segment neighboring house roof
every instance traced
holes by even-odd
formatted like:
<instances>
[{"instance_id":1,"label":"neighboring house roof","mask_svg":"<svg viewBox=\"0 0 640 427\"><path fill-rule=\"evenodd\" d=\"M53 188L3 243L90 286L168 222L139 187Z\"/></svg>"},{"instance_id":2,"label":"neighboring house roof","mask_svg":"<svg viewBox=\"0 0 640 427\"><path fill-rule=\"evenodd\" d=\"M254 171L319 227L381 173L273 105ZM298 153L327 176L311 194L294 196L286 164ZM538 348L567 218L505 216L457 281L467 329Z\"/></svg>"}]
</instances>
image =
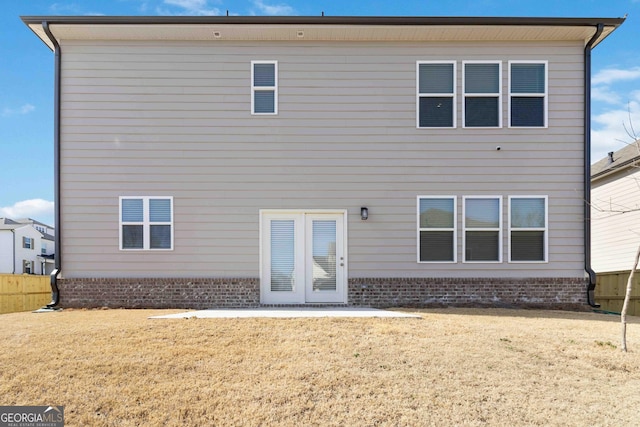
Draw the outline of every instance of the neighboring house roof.
<instances>
[{"instance_id":1,"label":"neighboring house roof","mask_svg":"<svg viewBox=\"0 0 640 427\"><path fill-rule=\"evenodd\" d=\"M0 231L5 230L14 230L22 226L23 225L17 225L19 226L13 225L6 225L0 224Z\"/></svg>"},{"instance_id":2,"label":"neighboring house roof","mask_svg":"<svg viewBox=\"0 0 640 427\"><path fill-rule=\"evenodd\" d=\"M20 223L8 218L0 218L0 225L15 225Z\"/></svg>"},{"instance_id":3,"label":"neighboring house roof","mask_svg":"<svg viewBox=\"0 0 640 427\"><path fill-rule=\"evenodd\" d=\"M30 218L24 219L13 220L8 218L0 218L0 230L13 230L24 227L36 225L40 225L47 228L52 229L54 228L45 224ZM36 229L36 231L42 235L44 239L48 240L55 241L55 236L45 233L43 233Z\"/></svg>"},{"instance_id":4,"label":"neighboring house roof","mask_svg":"<svg viewBox=\"0 0 640 427\"><path fill-rule=\"evenodd\" d=\"M39 38L53 50L54 46L43 27L44 22L57 40L226 40L328 40L332 41L349 40L372 41L377 40L400 41L441 41L445 40L468 41L524 40L531 41L568 40L583 40L585 45L596 33L596 27L602 24L602 31L594 42L593 47L603 40L621 24L625 18L547 18L525 17L428 17L298 16L68 16L25 16L21 18ZM395 31L388 31L392 26Z\"/></svg>"},{"instance_id":5,"label":"neighboring house roof","mask_svg":"<svg viewBox=\"0 0 640 427\"><path fill-rule=\"evenodd\" d=\"M13 230L28 226L25 224L21 224L17 222L7 218L0 218L0 230Z\"/></svg>"},{"instance_id":6,"label":"neighboring house roof","mask_svg":"<svg viewBox=\"0 0 640 427\"><path fill-rule=\"evenodd\" d=\"M640 162L640 140L635 143L630 144L623 148L615 152L610 152L607 157L604 158L595 163L591 167L591 180L593 181L615 172L634 166L638 166Z\"/></svg>"},{"instance_id":7,"label":"neighboring house roof","mask_svg":"<svg viewBox=\"0 0 640 427\"><path fill-rule=\"evenodd\" d=\"M39 225L44 227L53 229L53 227L49 225L33 219L31 218L21 218L14 221L15 222L23 224L28 224Z\"/></svg>"}]
</instances>

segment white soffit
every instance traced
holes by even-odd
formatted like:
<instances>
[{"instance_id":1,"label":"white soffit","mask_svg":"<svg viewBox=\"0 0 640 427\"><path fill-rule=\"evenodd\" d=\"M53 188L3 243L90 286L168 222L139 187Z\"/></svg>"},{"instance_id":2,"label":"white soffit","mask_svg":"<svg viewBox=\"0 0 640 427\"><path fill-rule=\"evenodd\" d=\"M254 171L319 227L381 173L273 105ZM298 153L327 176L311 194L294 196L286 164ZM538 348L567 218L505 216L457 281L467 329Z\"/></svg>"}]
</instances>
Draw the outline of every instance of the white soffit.
<instances>
[{"instance_id":1,"label":"white soffit","mask_svg":"<svg viewBox=\"0 0 640 427\"><path fill-rule=\"evenodd\" d=\"M51 24L50 29L59 42L75 40L100 41L134 40L183 41L290 41L400 41L404 42L437 41L546 41L579 40L585 43L595 34L595 26L576 26L444 25L340 25L233 24L190 24ZM29 24L30 28L52 49L54 47L44 32L40 24ZM606 25L600 40L616 29Z\"/></svg>"}]
</instances>

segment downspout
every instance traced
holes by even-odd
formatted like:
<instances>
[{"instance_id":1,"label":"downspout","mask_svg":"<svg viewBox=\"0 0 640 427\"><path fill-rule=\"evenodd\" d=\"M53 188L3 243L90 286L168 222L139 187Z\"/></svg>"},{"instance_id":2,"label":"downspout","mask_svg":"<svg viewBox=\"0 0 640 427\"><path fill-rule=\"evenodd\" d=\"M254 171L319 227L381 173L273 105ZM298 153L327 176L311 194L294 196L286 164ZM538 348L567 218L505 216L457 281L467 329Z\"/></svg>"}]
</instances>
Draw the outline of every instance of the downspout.
<instances>
[{"instance_id":1,"label":"downspout","mask_svg":"<svg viewBox=\"0 0 640 427\"><path fill-rule=\"evenodd\" d=\"M591 145L591 51L594 44L603 32L604 25L601 23L596 25L596 31L594 35L585 46L584 57L584 165L584 240L585 262L585 270L588 274L589 278L589 283L587 287L587 301L590 306L598 309L600 305L595 303L594 297L594 293L596 285L596 274L591 266L591 157L590 153Z\"/></svg>"},{"instance_id":2,"label":"downspout","mask_svg":"<svg viewBox=\"0 0 640 427\"><path fill-rule=\"evenodd\" d=\"M16 262L16 244L15 231L16 230L12 229L11 230L13 237L13 244L12 249L13 259L12 270L12 274L15 274L16 270L15 268Z\"/></svg>"},{"instance_id":3,"label":"downspout","mask_svg":"<svg viewBox=\"0 0 640 427\"><path fill-rule=\"evenodd\" d=\"M54 87L54 193L55 215L55 246L54 269L50 276L50 281L52 300L46 307L53 308L59 304L60 296L57 281L61 271L62 259L61 242L62 232L61 227L60 166L60 136L61 134L60 123L61 101L60 103L61 87L61 48L55 37L51 32L47 21L42 21L42 27L47 36L54 46L55 62Z\"/></svg>"}]
</instances>

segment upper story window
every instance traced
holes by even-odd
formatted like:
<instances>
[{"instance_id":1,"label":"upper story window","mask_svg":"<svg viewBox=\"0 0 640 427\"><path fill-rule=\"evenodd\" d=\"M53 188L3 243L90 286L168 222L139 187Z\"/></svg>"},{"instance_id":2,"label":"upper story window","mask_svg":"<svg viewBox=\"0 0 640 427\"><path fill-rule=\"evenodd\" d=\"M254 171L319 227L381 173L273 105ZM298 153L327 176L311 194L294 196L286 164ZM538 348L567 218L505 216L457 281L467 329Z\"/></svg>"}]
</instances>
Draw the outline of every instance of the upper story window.
<instances>
[{"instance_id":1,"label":"upper story window","mask_svg":"<svg viewBox=\"0 0 640 427\"><path fill-rule=\"evenodd\" d=\"M548 89L547 73L548 61L509 61L509 97L510 127L547 127L548 97L547 93Z\"/></svg>"},{"instance_id":2,"label":"upper story window","mask_svg":"<svg viewBox=\"0 0 640 427\"><path fill-rule=\"evenodd\" d=\"M468 196L463 198L463 225L464 235L463 239L464 251L464 262L502 262L502 197L498 196Z\"/></svg>"},{"instance_id":3,"label":"upper story window","mask_svg":"<svg viewBox=\"0 0 640 427\"><path fill-rule=\"evenodd\" d=\"M456 262L457 247L456 226L457 217L456 210L456 197L452 196L418 196L418 262Z\"/></svg>"},{"instance_id":4,"label":"upper story window","mask_svg":"<svg viewBox=\"0 0 640 427\"><path fill-rule=\"evenodd\" d=\"M23 237L23 248L26 249L34 249L34 239L32 238L27 237Z\"/></svg>"},{"instance_id":5,"label":"upper story window","mask_svg":"<svg viewBox=\"0 0 640 427\"><path fill-rule=\"evenodd\" d=\"M417 124L418 128L455 128L456 116L455 100L456 94L455 89L456 61L419 61L417 64Z\"/></svg>"},{"instance_id":6,"label":"upper story window","mask_svg":"<svg viewBox=\"0 0 640 427\"><path fill-rule=\"evenodd\" d=\"M509 201L509 262L546 262L548 259L548 231L547 196L510 196Z\"/></svg>"},{"instance_id":7,"label":"upper story window","mask_svg":"<svg viewBox=\"0 0 640 427\"><path fill-rule=\"evenodd\" d=\"M45 245L43 244L41 247L41 255L46 255L47 253L47 249Z\"/></svg>"},{"instance_id":8,"label":"upper story window","mask_svg":"<svg viewBox=\"0 0 640 427\"><path fill-rule=\"evenodd\" d=\"M120 197L120 248L124 250L173 250L173 197Z\"/></svg>"},{"instance_id":9,"label":"upper story window","mask_svg":"<svg viewBox=\"0 0 640 427\"><path fill-rule=\"evenodd\" d=\"M501 83L501 71L502 65L500 61L465 61L463 64L463 124L464 127L484 127L489 128L502 126Z\"/></svg>"},{"instance_id":10,"label":"upper story window","mask_svg":"<svg viewBox=\"0 0 640 427\"><path fill-rule=\"evenodd\" d=\"M278 94L277 61L251 61L251 92L252 97L251 102L252 114L257 115L274 115L278 113Z\"/></svg>"}]
</instances>

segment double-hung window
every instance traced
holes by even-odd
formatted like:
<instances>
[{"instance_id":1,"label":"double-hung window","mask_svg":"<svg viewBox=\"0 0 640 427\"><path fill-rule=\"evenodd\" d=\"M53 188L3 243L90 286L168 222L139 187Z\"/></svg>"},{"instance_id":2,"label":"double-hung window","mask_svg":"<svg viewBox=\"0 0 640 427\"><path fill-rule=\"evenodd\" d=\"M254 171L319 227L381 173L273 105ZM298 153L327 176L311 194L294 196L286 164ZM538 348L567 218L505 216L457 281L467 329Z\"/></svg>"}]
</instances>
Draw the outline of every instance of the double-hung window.
<instances>
[{"instance_id":1,"label":"double-hung window","mask_svg":"<svg viewBox=\"0 0 640 427\"><path fill-rule=\"evenodd\" d=\"M120 197L120 249L125 250L173 250L173 197L126 197Z\"/></svg>"},{"instance_id":2,"label":"double-hung window","mask_svg":"<svg viewBox=\"0 0 640 427\"><path fill-rule=\"evenodd\" d=\"M465 61L463 64L463 91L464 95L463 116L463 127L500 127L502 123L501 92L501 61L485 61L481 62L475 61Z\"/></svg>"},{"instance_id":3,"label":"double-hung window","mask_svg":"<svg viewBox=\"0 0 640 427\"><path fill-rule=\"evenodd\" d=\"M547 127L548 97L547 61L509 61L509 97L510 127Z\"/></svg>"},{"instance_id":4,"label":"double-hung window","mask_svg":"<svg viewBox=\"0 0 640 427\"><path fill-rule=\"evenodd\" d=\"M278 113L278 82L277 61L252 61L251 64L251 109L253 115L274 115Z\"/></svg>"},{"instance_id":5,"label":"double-hung window","mask_svg":"<svg viewBox=\"0 0 640 427\"><path fill-rule=\"evenodd\" d=\"M34 239L32 238L27 237L23 237L23 248L28 249L34 249Z\"/></svg>"},{"instance_id":6,"label":"double-hung window","mask_svg":"<svg viewBox=\"0 0 640 427\"><path fill-rule=\"evenodd\" d=\"M456 196L418 196L418 262L456 262L456 243L457 239L456 234Z\"/></svg>"},{"instance_id":7,"label":"double-hung window","mask_svg":"<svg viewBox=\"0 0 640 427\"><path fill-rule=\"evenodd\" d=\"M417 128L454 128L456 122L455 94L456 83L455 85L456 65L455 61L419 61L417 64Z\"/></svg>"},{"instance_id":8,"label":"double-hung window","mask_svg":"<svg viewBox=\"0 0 640 427\"><path fill-rule=\"evenodd\" d=\"M463 242L464 262L502 262L502 197L498 196L465 196L463 199L463 227L464 233Z\"/></svg>"},{"instance_id":9,"label":"double-hung window","mask_svg":"<svg viewBox=\"0 0 640 427\"><path fill-rule=\"evenodd\" d=\"M548 200L546 196L509 196L509 262L546 262L548 259L548 219L547 206Z\"/></svg>"}]
</instances>

